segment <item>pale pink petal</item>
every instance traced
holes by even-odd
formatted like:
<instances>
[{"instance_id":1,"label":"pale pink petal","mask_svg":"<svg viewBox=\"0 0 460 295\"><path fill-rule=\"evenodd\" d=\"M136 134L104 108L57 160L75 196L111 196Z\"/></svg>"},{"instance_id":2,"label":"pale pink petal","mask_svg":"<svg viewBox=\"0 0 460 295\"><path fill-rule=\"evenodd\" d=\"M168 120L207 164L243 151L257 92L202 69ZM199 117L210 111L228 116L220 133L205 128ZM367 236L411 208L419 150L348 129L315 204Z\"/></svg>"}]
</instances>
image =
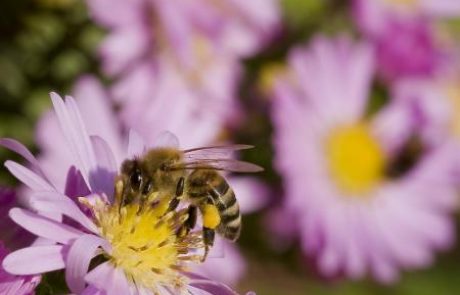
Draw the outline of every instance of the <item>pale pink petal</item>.
<instances>
[{"instance_id":1,"label":"pale pink petal","mask_svg":"<svg viewBox=\"0 0 460 295\"><path fill-rule=\"evenodd\" d=\"M114 75L118 74L129 67L136 59L141 58L144 53L148 50L151 41L148 29L143 23L137 23L115 29L102 43L100 50L103 62L103 67L105 72L110 75Z\"/></svg>"},{"instance_id":2,"label":"pale pink petal","mask_svg":"<svg viewBox=\"0 0 460 295\"><path fill-rule=\"evenodd\" d=\"M414 130L414 120L409 107L402 103L395 102L389 105L377 114L373 121L372 126L374 134L378 139L388 154L392 154L399 150L410 138Z\"/></svg>"},{"instance_id":3,"label":"pale pink petal","mask_svg":"<svg viewBox=\"0 0 460 295\"><path fill-rule=\"evenodd\" d=\"M97 255L99 246L108 242L96 236L92 235L82 235L74 242L70 248L67 256L66 265L66 280L69 287L71 291L78 294L82 292L85 287L85 282L84 278L88 271L89 265L92 258Z\"/></svg>"},{"instance_id":4,"label":"pale pink petal","mask_svg":"<svg viewBox=\"0 0 460 295\"><path fill-rule=\"evenodd\" d=\"M15 162L7 160L5 163L6 168L18 179L26 185L33 190L44 191L53 191L55 190L51 184L50 184L44 179L31 170Z\"/></svg>"},{"instance_id":5,"label":"pale pink petal","mask_svg":"<svg viewBox=\"0 0 460 295\"><path fill-rule=\"evenodd\" d=\"M11 209L9 214L10 218L18 224L25 229L38 236L52 240L59 243L66 244L70 241L79 237L84 233L74 228L45 217L39 215L23 209L17 208Z\"/></svg>"},{"instance_id":6,"label":"pale pink petal","mask_svg":"<svg viewBox=\"0 0 460 295\"><path fill-rule=\"evenodd\" d=\"M102 138L98 136L91 136L91 141L93 145L94 151L97 159L98 165L96 170L92 172L92 177L94 185L93 192L102 192L111 197L114 193L114 182L115 176L118 171L118 166L116 162L113 154L107 142Z\"/></svg>"},{"instance_id":7,"label":"pale pink petal","mask_svg":"<svg viewBox=\"0 0 460 295\"><path fill-rule=\"evenodd\" d=\"M96 135L102 137L108 144L113 153L117 163L121 162L125 152L123 149L123 144L120 132L121 126L113 109L113 105L110 100L110 96L107 89L105 89L101 82L97 80L94 76L84 76L79 78L74 87L73 92L86 125L89 135Z\"/></svg>"},{"instance_id":8,"label":"pale pink petal","mask_svg":"<svg viewBox=\"0 0 460 295\"><path fill-rule=\"evenodd\" d=\"M57 93L51 93L51 97L55 111L62 129L62 132L66 139L69 147L75 156L77 161L77 167L82 173L82 175L89 187L92 185L90 177L90 172L94 170L97 164L90 140L75 101L71 97L67 97L65 103Z\"/></svg>"},{"instance_id":9,"label":"pale pink petal","mask_svg":"<svg viewBox=\"0 0 460 295\"><path fill-rule=\"evenodd\" d=\"M10 273L20 275L27 275L38 274L65 268L64 255L63 246L53 245L51 246L40 246L24 248L11 253L4 259L2 264L4 269Z\"/></svg>"},{"instance_id":10,"label":"pale pink petal","mask_svg":"<svg viewBox=\"0 0 460 295\"><path fill-rule=\"evenodd\" d=\"M191 45L193 41L191 39L193 35L192 33L192 29L186 18L183 14L181 5L176 4L171 1L154 1L155 8L158 12L159 17L163 24L163 29L170 47L174 52L181 63L186 66L193 60L192 55ZM155 42L160 42L163 40L159 39ZM154 36L157 38L161 38L161 36Z\"/></svg>"},{"instance_id":11,"label":"pale pink petal","mask_svg":"<svg viewBox=\"0 0 460 295\"><path fill-rule=\"evenodd\" d=\"M122 269L117 268L109 262L105 262L94 269L85 276L85 280L91 285L101 290L103 290L108 294L130 294L130 290L128 282L126 277Z\"/></svg>"},{"instance_id":12,"label":"pale pink petal","mask_svg":"<svg viewBox=\"0 0 460 295\"><path fill-rule=\"evenodd\" d=\"M439 17L460 17L460 2L455 0L419 0L423 9L425 13L433 15Z\"/></svg>"},{"instance_id":13,"label":"pale pink petal","mask_svg":"<svg viewBox=\"0 0 460 295\"><path fill-rule=\"evenodd\" d=\"M171 147L178 148L179 146L179 140L176 135L169 131L163 131L158 135L154 141L154 145L151 147Z\"/></svg>"},{"instance_id":14,"label":"pale pink petal","mask_svg":"<svg viewBox=\"0 0 460 295\"><path fill-rule=\"evenodd\" d=\"M227 295L238 295L238 293L237 293L227 286L221 283L216 282L211 280L194 275L191 280L189 284L192 287L196 288L201 291L209 292L210 294Z\"/></svg>"},{"instance_id":15,"label":"pale pink petal","mask_svg":"<svg viewBox=\"0 0 460 295\"><path fill-rule=\"evenodd\" d=\"M46 178L45 176L41 170L39 162L36 159L28 149L23 145L19 142L13 139L7 138L0 138L0 146L2 146L9 149L14 152L15 152L20 155L29 162L32 166L32 168L36 170L45 180Z\"/></svg>"},{"instance_id":16,"label":"pale pink petal","mask_svg":"<svg viewBox=\"0 0 460 295\"><path fill-rule=\"evenodd\" d=\"M143 8L146 2L142 0L131 0L128 2L124 0L88 0L86 2L90 9L90 13L94 20L102 25L110 27L114 27L123 26L134 22L138 22L142 20L142 16L144 12Z\"/></svg>"},{"instance_id":17,"label":"pale pink petal","mask_svg":"<svg viewBox=\"0 0 460 295\"><path fill-rule=\"evenodd\" d=\"M201 274L213 280L234 286L239 280L243 276L246 269L246 263L238 248L235 245L228 242L223 242L222 249L223 247L223 256L219 257L213 257L209 255L205 263L194 268L194 272Z\"/></svg>"},{"instance_id":18,"label":"pale pink petal","mask_svg":"<svg viewBox=\"0 0 460 295\"><path fill-rule=\"evenodd\" d=\"M105 291L101 290L98 289L93 286L89 286L80 294L83 295L107 295L107 293Z\"/></svg>"},{"instance_id":19,"label":"pale pink petal","mask_svg":"<svg viewBox=\"0 0 460 295\"><path fill-rule=\"evenodd\" d=\"M269 198L269 188L263 183L255 177L244 176L244 177L233 176L226 179L234 191L236 197L240 206L242 213L249 213L257 211L261 209L268 204Z\"/></svg>"},{"instance_id":20,"label":"pale pink petal","mask_svg":"<svg viewBox=\"0 0 460 295\"><path fill-rule=\"evenodd\" d=\"M96 233L98 232L97 228L94 224L79 208L75 203L66 196L58 193L34 193L30 203L32 207L42 212L49 212L62 214L67 216L71 218L75 221L79 223L87 229L92 232Z\"/></svg>"},{"instance_id":21,"label":"pale pink petal","mask_svg":"<svg viewBox=\"0 0 460 295\"><path fill-rule=\"evenodd\" d=\"M142 155L145 151L145 144L142 138L138 133L131 129L129 132L129 140L128 145L127 158L133 158L133 157Z\"/></svg>"}]
</instances>

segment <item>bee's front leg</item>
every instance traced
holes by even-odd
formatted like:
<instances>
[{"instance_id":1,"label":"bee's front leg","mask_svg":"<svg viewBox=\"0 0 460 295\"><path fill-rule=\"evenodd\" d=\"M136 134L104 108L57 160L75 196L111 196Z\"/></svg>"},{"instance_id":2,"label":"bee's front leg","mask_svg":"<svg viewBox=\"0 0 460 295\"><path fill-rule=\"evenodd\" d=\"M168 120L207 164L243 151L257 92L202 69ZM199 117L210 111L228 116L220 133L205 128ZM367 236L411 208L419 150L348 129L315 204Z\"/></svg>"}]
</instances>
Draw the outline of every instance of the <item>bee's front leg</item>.
<instances>
[{"instance_id":1,"label":"bee's front leg","mask_svg":"<svg viewBox=\"0 0 460 295\"><path fill-rule=\"evenodd\" d=\"M176 209L178 206L180 202L180 198L183 194L184 191L185 181L184 177L181 177L178 182L176 187L176 191L175 195L171 200L168 207L167 212L170 212Z\"/></svg>"}]
</instances>

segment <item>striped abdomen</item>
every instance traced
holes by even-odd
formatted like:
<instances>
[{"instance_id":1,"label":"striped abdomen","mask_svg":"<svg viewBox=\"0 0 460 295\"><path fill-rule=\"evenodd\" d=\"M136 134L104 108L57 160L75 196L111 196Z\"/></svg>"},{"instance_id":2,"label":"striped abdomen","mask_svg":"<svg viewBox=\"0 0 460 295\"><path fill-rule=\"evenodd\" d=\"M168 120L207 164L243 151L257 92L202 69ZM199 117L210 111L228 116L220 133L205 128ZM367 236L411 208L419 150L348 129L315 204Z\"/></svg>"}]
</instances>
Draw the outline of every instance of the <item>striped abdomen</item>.
<instances>
[{"instance_id":1,"label":"striped abdomen","mask_svg":"<svg viewBox=\"0 0 460 295\"><path fill-rule=\"evenodd\" d=\"M221 218L221 222L217 229L218 233L228 239L234 241L238 239L241 231L241 215L238 203L233 190L228 184L223 177L220 176L222 182L221 182L219 186L214 188L211 192L211 194L220 213Z\"/></svg>"},{"instance_id":2,"label":"striped abdomen","mask_svg":"<svg viewBox=\"0 0 460 295\"><path fill-rule=\"evenodd\" d=\"M206 200L211 197L212 203L217 207L222 221L216 229L217 232L225 238L234 241L238 239L241 231L241 216L238 202L232 189L224 178L215 170L195 170L189 177L189 183L188 187L191 198L196 200L201 199L202 202Z\"/></svg>"}]
</instances>

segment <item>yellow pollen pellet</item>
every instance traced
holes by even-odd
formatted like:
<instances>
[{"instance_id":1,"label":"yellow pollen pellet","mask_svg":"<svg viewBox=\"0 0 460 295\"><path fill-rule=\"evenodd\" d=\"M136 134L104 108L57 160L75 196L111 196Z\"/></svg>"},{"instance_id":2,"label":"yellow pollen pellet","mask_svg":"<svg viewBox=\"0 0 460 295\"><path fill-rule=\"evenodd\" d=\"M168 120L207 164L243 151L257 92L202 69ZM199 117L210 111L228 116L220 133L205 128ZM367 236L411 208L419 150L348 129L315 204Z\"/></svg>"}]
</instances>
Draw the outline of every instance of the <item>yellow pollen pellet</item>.
<instances>
[{"instance_id":1,"label":"yellow pollen pellet","mask_svg":"<svg viewBox=\"0 0 460 295\"><path fill-rule=\"evenodd\" d=\"M214 205L210 204L206 204L201 207L201 209L203 217L203 226L212 229L214 229L220 224L221 220L220 215L217 209Z\"/></svg>"}]
</instances>

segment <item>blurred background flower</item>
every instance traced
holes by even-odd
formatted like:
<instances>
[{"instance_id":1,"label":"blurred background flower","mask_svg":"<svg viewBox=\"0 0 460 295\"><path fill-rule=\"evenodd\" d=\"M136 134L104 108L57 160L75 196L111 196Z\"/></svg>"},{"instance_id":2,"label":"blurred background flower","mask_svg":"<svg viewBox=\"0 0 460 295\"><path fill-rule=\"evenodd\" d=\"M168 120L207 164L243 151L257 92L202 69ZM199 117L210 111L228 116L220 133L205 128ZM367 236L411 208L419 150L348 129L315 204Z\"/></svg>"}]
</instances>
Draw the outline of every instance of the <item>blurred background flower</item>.
<instances>
[{"instance_id":1,"label":"blurred background flower","mask_svg":"<svg viewBox=\"0 0 460 295\"><path fill-rule=\"evenodd\" d=\"M234 156L264 166L265 172L254 175L229 175L229 182L234 189L244 214L242 235L237 244L225 244L225 257L209 259L200 269L202 274L227 283L241 291L253 290L261 294L459 294L457 279L460 274L460 248L455 238L458 232L457 207L460 176L459 123L459 64L460 2L456 0L169 0L86 0L21 0L1 2L0 10L0 137L12 137L24 143L38 158L24 165L35 173L44 173L56 189L74 198L88 192L73 165L72 155L50 109L49 91L74 95L90 135L102 135L111 147L117 161L122 161L131 130L135 130L148 145L152 145L160 132L167 129L176 134L184 148L214 144L243 143L257 146ZM6 214L12 206L29 207L30 190L1 169L0 186L12 189L0 190L0 238L10 251L29 245L34 238L17 228ZM62 272L52 272L42 277L36 294L59 294L66 290ZM21 158L5 149L0 149L0 160ZM14 143L1 143L14 150L23 149ZM48 242L39 238L34 245Z\"/></svg>"},{"instance_id":2,"label":"blurred background flower","mask_svg":"<svg viewBox=\"0 0 460 295\"><path fill-rule=\"evenodd\" d=\"M355 44L346 37L336 40L328 40L318 36L307 48L294 49L289 58L290 73L277 83L273 113L275 128L274 143L276 150L276 164L285 180L287 215L293 214L297 219L302 249L308 254L314 254L321 272L329 277L341 273L355 279L364 276L368 269L380 282L392 282L398 278L399 268L425 267L433 262L433 250L450 247L454 239L453 219L449 215L455 208L457 203L451 164L456 151L449 147L434 149L422 155L404 171L397 171L395 166L401 165L399 158L412 138L410 113L389 105L370 117L365 113L375 61L371 48L368 44Z\"/></svg>"}]
</instances>

